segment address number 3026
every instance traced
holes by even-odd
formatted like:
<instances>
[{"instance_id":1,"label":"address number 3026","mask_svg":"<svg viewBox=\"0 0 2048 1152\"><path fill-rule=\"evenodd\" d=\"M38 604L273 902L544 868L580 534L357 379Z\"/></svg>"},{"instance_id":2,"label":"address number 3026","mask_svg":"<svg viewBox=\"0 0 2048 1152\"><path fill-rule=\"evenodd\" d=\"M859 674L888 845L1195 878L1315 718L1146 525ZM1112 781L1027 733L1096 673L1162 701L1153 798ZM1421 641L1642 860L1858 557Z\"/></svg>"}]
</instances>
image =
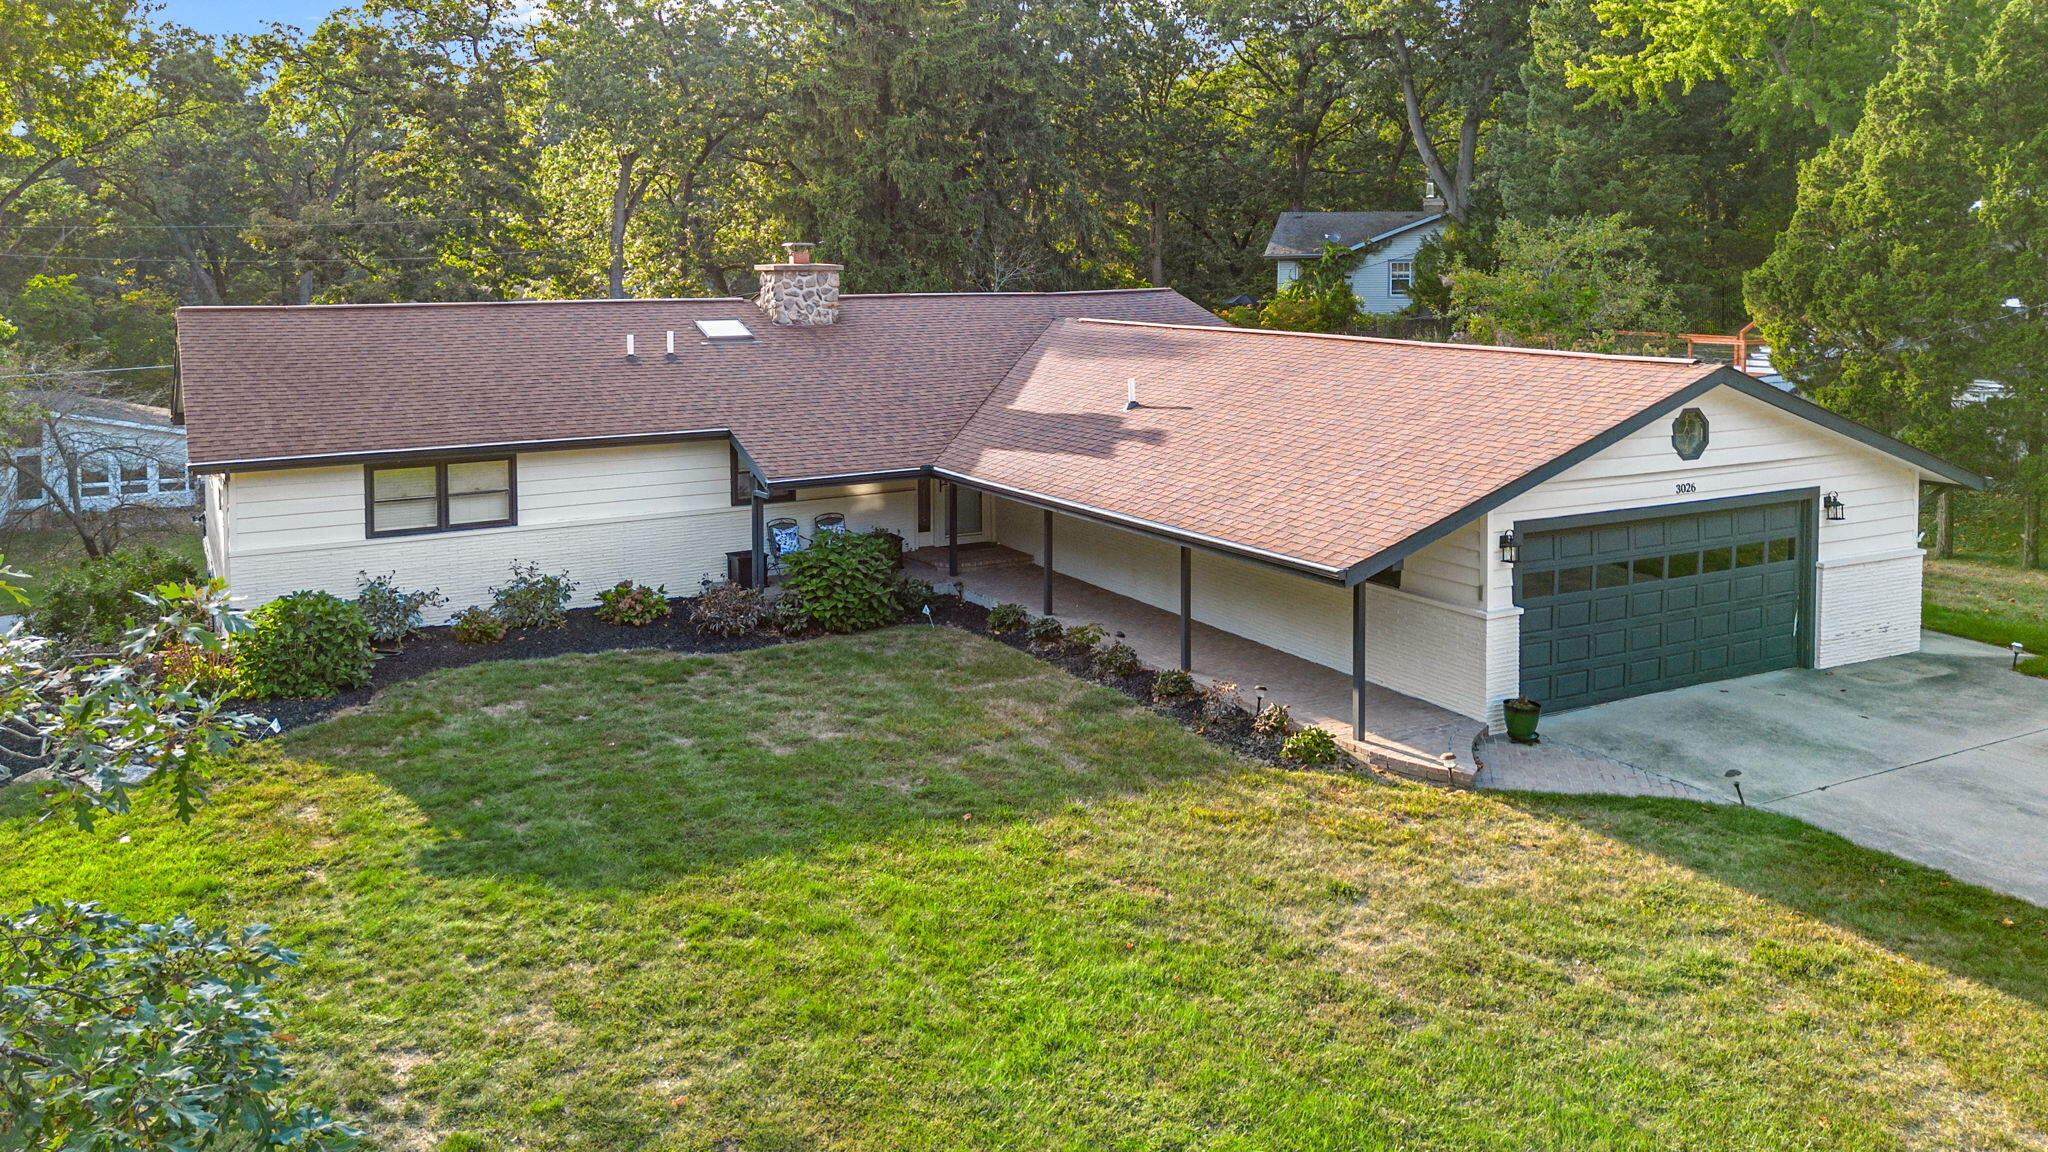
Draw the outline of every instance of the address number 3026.
<instances>
[{"instance_id":1,"label":"address number 3026","mask_svg":"<svg viewBox=\"0 0 2048 1152\"><path fill-rule=\"evenodd\" d=\"M1695 483L1689 482L1681 482L1676 484L1676 493L1682 495L1696 493L1697 487Z\"/></svg>"}]
</instances>

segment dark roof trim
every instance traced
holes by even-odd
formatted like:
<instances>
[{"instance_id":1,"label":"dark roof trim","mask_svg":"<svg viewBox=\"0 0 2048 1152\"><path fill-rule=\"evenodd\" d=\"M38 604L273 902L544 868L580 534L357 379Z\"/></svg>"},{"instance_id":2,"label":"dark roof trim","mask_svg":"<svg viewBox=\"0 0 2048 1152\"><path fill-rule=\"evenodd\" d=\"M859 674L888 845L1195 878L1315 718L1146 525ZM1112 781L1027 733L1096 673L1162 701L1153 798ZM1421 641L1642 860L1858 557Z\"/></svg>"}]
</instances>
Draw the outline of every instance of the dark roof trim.
<instances>
[{"instance_id":1,"label":"dark roof trim","mask_svg":"<svg viewBox=\"0 0 2048 1152\"><path fill-rule=\"evenodd\" d=\"M1265 566L1335 584L1344 582L1344 569L1320 564L1277 552L1171 527L1160 523L1003 484L984 481L967 474L935 467L931 472L933 476L1034 506L1088 519L1162 539L1244 559Z\"/></svg>"},{"instance_id":2,"label":"dark roof trim","mask_svg":"<svg viewBox=\"0 0 2048 1152\"><path fill-rule=\"evenodd\" d=\"M403 460L430 459L483 452L563 450L729 438L730 429L716 428L659 432L446 445L411 448L190 463L188 470L197 474L272 470L356 463L378 463Z\"/></svg>"},{"instance_id":3,"label":"dark roof trim","mask_svg":"<svg viewBox=\"0 0 2048 1152\"><path fill-rule=\"evenodd\" d=\"M1726 386L1894 456L1958 485L1982 489L1989 481L1925 452L1835 413L1819 405L1774 388L1733 367L1722 367L1686 388L1499 489L1467 505L1391 547L1348 568L1344 577L1346 584L1356 584L1467 525L1477 518L1595 455L1717 387Z\"/></svg>"},{"instance_id":4,"label":"dark roof trim","mask_svg":"<svg viewBox=\"0 0 2048 1152\"><path fill-rule=\"evenodd\" d=\"M934 473L930 466L915 467L851 473L819 474L810 476L778 478L764 483L769 492L806 488L850 485L929 477Z\"/></svg>"}]
</instances>

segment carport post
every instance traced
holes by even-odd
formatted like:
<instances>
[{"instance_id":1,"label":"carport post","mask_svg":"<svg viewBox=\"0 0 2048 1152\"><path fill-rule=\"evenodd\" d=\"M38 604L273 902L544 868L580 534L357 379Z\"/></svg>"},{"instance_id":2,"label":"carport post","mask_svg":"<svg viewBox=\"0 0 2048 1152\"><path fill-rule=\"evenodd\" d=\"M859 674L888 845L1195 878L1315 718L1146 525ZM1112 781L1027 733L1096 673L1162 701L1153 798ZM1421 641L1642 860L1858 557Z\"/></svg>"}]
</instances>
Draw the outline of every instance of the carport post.
<instances>
[{"instance_id":1,"label":"carport post","mask_svg":"<svg viewBox=\"0 0 2048 1152\"><path fill-rule=\"evenodd\" d=\"M1351 662L1352 666L1351 705L1353 734L1355 739L1364 739L1365 697L1366 691L1365 656L1366 598L1365 583L1362 581L1352 586Z\"/></svg>"},{"instance_id":2,"label":"carport post","mask_svg":"<svg viewBox=\"0 0 2048 1152\"><path fill-rule=\"evenodd\" d=\"M765 587L767 583L766 562L766 549L763 493L757 488L753 488L750 495L751 540L750 580L753 587Z\"/></svg>"},{"instance_id":3,"label":"carport post","mask_svg":"<svg viewBox=\"0 0 2048 1152\"><path fill-rule=\"evenodd\" d=\"M959 573L958 550L958 484L948 483L946 489L947 516L946 521L947 543L947 569L949 577L957 577Z\"/></svg>"},{"instance_id":4,"label":"carport post","mask_svg":"<svg viewBox=\"0 0 2048 1152\"><path fill-rule=\"evenodd\" d=\"M1043 533L1042 548L1043 570L1043 614L1049 616L1053 614L1053 525L1054 513L1048 509L1043 512Z\"/></svg>"},{"instance_id":5,"label":"carport post","mask_svg":"<svg viewBox=\"0 0 2048 1152\"><path fill-rule=\"evenodd\" d=\"M1180 546L1179 553L1179 667L1184 673L1191 670L1191 549L1186 546Z\"/></svg>"}]
</instances>

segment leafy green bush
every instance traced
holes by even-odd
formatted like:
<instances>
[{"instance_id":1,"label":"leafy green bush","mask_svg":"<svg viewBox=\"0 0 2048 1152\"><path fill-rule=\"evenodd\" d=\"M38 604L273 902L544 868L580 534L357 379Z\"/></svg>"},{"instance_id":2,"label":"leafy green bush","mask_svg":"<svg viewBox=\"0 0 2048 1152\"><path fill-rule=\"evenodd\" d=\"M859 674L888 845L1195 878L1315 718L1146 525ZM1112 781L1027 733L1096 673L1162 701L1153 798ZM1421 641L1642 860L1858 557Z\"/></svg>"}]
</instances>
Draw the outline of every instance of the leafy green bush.
<instances>
[{"instance_id":1,"label":"leafy green bush","mask_svg":"<svg viewBox=\"0 0 2048 1152\"><path fill-rule=\"evenodd\" d=\"M650 587L627 580L599 593L597 615L600 620L613 625L643 627L670 616L672 610L667 598L665 586Z\"/></svg>"},{"instance_id":2,"label":"leafy green bush","mask_svg":"<svg viewBox=\"0 0 2048 1152\"><path fill-rule=\"evenodd\" d=\"M1171 669L1158 672L1153 684L1152 694L1155 701L1163 703L1180 702L1196 695L1196 687L1192 677L1188 672L1177 669Z\"/></svg>"},{"instance_id":3,"label":"leafy green bush","mask_svg":"<svg viewBox=\"0 0 2048 1152\"><path fill-rule=\"evenodd\" d=\"M1095 670L1106 677L1119 678L1135 675L1144 668L1134 648L1124 642L1117 642L1097 654L1094 661Z\"/></svg>"},{"instance_id":4,"label":"leafy green bush","mask_svg":"<svg viewBox=\"0 0 2048 1152\"><path fill-rule=\"evenodd\" d=\"M465 608L456 614L451 622L451 633L458 642L473 644L488 644L503 641L509 630L509 626L501 615L493 608L473 605Z\"/></svg>"},{"instance_id":5,"label":"leafy green bush","mask_svg":"<svg viewBox=\"0 0 2048 1152\"><path fill-rule=\"evenodd\" d=\"M423 624L425 611L446 603L446 599L438 590L404 591L397 586L395 573L372 578L365 572L359 572L356 604L370 624L372 640L382 643L396 643L418 631Z\"/></svg>"},{"instance_id":6,"label":"leafy green bush","mask_svg":"<svg viewBox=\"0 0 2048 1152\"><path fill-rule=\"evenodd\" d=\"M28 615L28 630L44 636L110 646L118 642L124 633L146 620L149 612L138 596L166 584L192 584L204 579L198 563L186 556L152 547L87 560L50 578L44 598Z\"/></svg>"},{"instance_id":7,"label":"leafy green bush","mask_svg":"<svg viewBox=\"0 0 2048 1152\"><path fill-rule=\"evenodd\" d=\"M903 614L916 615L938 600L937 592L931 582L906 574L899 574L895 588L895 600Z\"/></svg>"},{"instance_id":8,"label":"leafy green bush","mask_svg":"<svg viewBox=\"0 0 2048 1152\"><path fill-rule=\"evenodd\" d=\"M1027 618L1026 609L1021 605L1010 603L1003 603L991 608L987 617L987 627L992 634L1001 635L1023 627Z\"/></svg>"},{"instance_id":9,"label":"leafy green bush","mask_svg":"<svg viewBox=\"0 0 2048 1152\"><path fill-rule=\"evenodd\" d=\"M1292 734L1283 743L1279 752L1282 757L1293 762L1311 765L1324 765L1333 763L1340 757L1340 750L1333 735L1323 728L1308 728Z\"/></svg>"},{"instance_id":10,"label":"leafy green bush","mask_svg":"<svg viewBox=\"0 0 2048 1152\"><path fill-rule=\"evenodd\" d=\"M1292 731L1294 726L1290 711L1286 706L1276 703L1265 706L1257 715L1252 724L1252 730L1259 735L1270 737L1281 737Z\"/></svg>"},{"instance_id":11,"label":"leafy green bush","mask_svg":"<svg viewBox=\"0 0 2048 1152\"><path fill-rule=\"evenodd\" d=\"M237 637L234 646L244 692L261 699L320 697L359 688L369 683L373 655L370 649L371 625L357 606L325 592L300 591L270 602L248 614L248 629Z\"/></svg>"},{"instance_id":12,"label":"leafy green bush","mask_svg":"<svg viewBox=\"0 0 2048 1152\"><path fill-rule=\"evenodd\" d=\"M1031 620L1024 630L1024 636L1031 644L1042 647L1055 645L1063 639L1066 633L1064 627L1056 618L1049 616L1041 616Z\"/></svg>"},{"instance_id":13,"label":"leafy green bush","mask_svg":"<svg viewBox=\"0 0 2048 1152\"><path fill-rule=\"evenodd\" d=\"M565 574L542 574L538 563L521 564L515 561L511 565L512 577L505 585L491 589L494 609L510 628L559 628L566 623L566 607L577 584Z\"/></svg>"},{"instance_id":14,"label":"leafy green bush","mask_svg":"<svg viewBox=\"0 0 2048 1152\"><path fill-rule=\"evenodd\" d=\"M772 610L762 589L734 583L708 584L691 604L690 616L693 623L704 631L727 637L744 635L760 629L771 620Z\"/></svg>"},{"instance_id":15,"label":"leafy green bush","mask_svg":"<svg viewBox=\"0 0 2048 1152\"><path fill-rule=\"evenodd\" d=\"M825 532L818 535L808 546L784 557L784 585L799 597L812 623L829 631L848 632L876 628L893 622L897 614L895 537L869 533Z\"/></svg>"},{"instance_id":16,"label":"leafy green bush","mask_svg":"<svg viewBox=\"0 0 2048 1152\"><path fill-rule=\"evenodd\" d=\"M64 902L0 916L0 1020L10 1052L0 1071L0 1136L10 1148L214 1148L337 1149L353 1145L357 1132L294 1098L270 986L298 957L268 941L263 925L232 932L204 930L182 914L164 925L131 922L96 905Z\"/></svg>"},{"instance_id":17,"label":"leafy green bush","mask_svg":"<svg viewBox=\"0 0 2048 1152\"><path fill-rule=\"evenodd\" d=\"M233 649L180 642L172 642L154 655L157 673L164 683L172 685L190 685L193 691L208 697L226 698L233 695L239 684L239 666Z\"/></svg>"},{"instance_id":18,"label":"leafy green bush","mask_svg":"<svg viewBox=\"0 0 2048 1152\"><path fill-rule=\"evenodd\" d=\"M774 599L770 613L775 628L786 635L797 635L810 629L814 623L802 597L793 591L786 588Z\"/></svg>"},{"instance_id":19,"label":"leafy green bush","mask_svg":"<svg viewBox=\"0 0 2048 1152\"><path fill-rule=\"evenodd\" d=\"M1091 651L1102 643L1106 636L1104 627L1097 623L1087 623L1067 629L1065 642L1072 649L1082 652Z\"/></svg>"}]
</instances>

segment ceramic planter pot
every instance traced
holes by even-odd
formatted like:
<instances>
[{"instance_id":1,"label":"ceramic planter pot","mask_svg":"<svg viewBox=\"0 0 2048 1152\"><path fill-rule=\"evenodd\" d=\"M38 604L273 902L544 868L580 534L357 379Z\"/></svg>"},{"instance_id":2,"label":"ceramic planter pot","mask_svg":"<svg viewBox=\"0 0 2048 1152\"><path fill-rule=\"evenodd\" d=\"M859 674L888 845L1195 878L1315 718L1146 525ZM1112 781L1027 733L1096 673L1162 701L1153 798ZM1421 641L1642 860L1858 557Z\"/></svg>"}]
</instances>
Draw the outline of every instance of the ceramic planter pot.
<instances>
[{"instance_id":1,"label":"ceramic planter pot","mask_svg":"<svg viewBox=\"0 0 2048 1152\"><path fill-rule=\"evenodd\" d=\"M1538 702L1526 699L1513 699L1504 702L1505 723L1508 736L1513 743L1530 744L1538 743L1537 729L1541 706Z\"/></svg>"}]
</instances>

